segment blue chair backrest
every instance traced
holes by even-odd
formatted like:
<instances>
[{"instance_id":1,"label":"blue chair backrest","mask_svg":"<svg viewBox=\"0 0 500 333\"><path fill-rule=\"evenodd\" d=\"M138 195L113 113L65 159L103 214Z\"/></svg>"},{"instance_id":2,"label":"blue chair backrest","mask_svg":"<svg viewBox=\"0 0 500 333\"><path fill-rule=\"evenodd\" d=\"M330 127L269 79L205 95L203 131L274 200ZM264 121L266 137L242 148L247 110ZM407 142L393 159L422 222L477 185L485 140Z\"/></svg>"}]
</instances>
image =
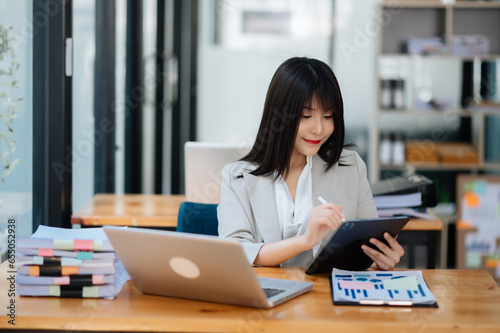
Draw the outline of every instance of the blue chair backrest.
<instances>
[{"instance_id":1,"label":"blue chair backrest","mask_svg":"<svg viewBox=\"0 0 500 333\"><path fill-rule=\"evenodd\" d=\"M179 209L177 228L176 231L183 232L218 236L217 204L208 204L189 202L182 202Z\"/></svg>"}]
</instances>

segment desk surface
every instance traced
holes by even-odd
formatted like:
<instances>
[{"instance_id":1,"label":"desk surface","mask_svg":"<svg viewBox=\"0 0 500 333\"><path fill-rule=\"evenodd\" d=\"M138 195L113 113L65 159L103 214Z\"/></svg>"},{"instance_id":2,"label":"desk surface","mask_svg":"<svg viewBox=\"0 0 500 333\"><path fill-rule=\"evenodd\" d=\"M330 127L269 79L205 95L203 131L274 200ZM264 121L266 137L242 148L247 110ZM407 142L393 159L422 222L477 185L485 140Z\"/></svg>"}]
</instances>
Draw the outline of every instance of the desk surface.
<instances>
[{"instance_id":1,"label":"desk surface","mask_svg":"<svg viewBox=\"0 0 500 333\"><path fill-rule=\"evenodd\" d=\"M409 308L354 306L333 306L327 276L306 276L300 268L260 268L255 269L259 276L310 281L315 284L312 291L269 310L264 310L206 302L202 302L142 294L129 282L114 300L88 299L74 299L18 297L16 301L17 313L15 329L70 330L188 332L235 332L294 332L335 331L364 332L368 331L389 333L406 331L441 332L451 330L500 332L500 289L486 271L446 270L423 270L424 277L438 301L439 308ZM6 298L6 281L5 276L6 264L3 269L0 282L2 298ZM3 316L0 322L0 328L13 328L7 322L8 318Z\"/></svg>"},{"instance_id":2,"label":"desk surface","mask_svg":"<svg viewBox=\"0 0 500 333\"><path fill-rule=\"evenodd\" d=\"M86 226L116 225L121 226L158 227L175 228L177 225L177 217L180 204L185 200L185 195L156 195L134 194L121 195L109 194L96 194L87 204L71 216L71 223Z\"/></svg>"},{"instance_id":3,"label":"desk surface","mask_svg":"<svg viewBox=\"0 0 500 333\"><path fill-rule=\"evenodd\" d=\"M123 226L153 227L174 228L177 226L177 217L180 204L185 200L185 195L153 195L131 194L124 195L106 194L97 194L85 206L73 214L71 218L71 223L86 226L116 225ZM412 218L405 227L404 230L414 230L440 231L443 227L442 221L430 211L431 219L427 220L423 219Z\"/></svg>"}]
</instances>

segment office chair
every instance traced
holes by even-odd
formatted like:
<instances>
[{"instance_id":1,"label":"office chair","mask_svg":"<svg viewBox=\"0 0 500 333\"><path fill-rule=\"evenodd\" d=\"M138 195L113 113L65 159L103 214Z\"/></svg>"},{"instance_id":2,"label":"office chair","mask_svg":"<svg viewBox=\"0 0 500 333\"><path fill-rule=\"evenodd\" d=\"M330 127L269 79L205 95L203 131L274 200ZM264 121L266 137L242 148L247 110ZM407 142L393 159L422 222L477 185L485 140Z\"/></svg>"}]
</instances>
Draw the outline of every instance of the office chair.
<instances>
[{"instance_id":1,"label":"office chair","mask_svg":"<svg viewBox=\"0 0 500 333\"><path fill-rule=\"evenodd\" d=\"M179 208L178 221L176 231L183 232L218 236L217 204L209 204L190 202L182 202Z\"/></svg>"}]
</instances>

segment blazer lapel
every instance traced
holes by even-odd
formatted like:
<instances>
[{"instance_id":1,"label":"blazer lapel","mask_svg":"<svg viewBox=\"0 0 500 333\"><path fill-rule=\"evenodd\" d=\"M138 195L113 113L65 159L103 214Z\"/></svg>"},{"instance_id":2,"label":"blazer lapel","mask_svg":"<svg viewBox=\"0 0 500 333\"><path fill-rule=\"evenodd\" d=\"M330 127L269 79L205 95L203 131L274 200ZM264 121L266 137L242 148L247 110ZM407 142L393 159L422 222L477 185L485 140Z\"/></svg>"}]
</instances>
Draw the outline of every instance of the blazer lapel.
<instances>
[{"instance_id":1,"label":"blazer lapel","mask_svg":"<svg viewBox=\"0 0 500 333\"><path fill-rule=\"evenodd\" d=\"M332 202L337 203L340 194L337 191L337 172L333 172L325 173L326 162L323 161L319 155L315 155L313 160L312 173L312 189L313 187L312 195L313 207L322 204L318 199L319 195L328 202ZM321 243L320 248L321 250L323 248L327 240L329 240L334 231L330 231L330 233L325 237ZM338 162L331 167L334 169L338 167Z\"/></svg>"},{"instance_id":2,"label":"blazer lapel","mask_svg":"<svg viewBox=\"0 0 500 333\"><path fill-rule=\"evenodd\" d=\"M337 187L337 173L335 172L326 174L325 171L326 163L316 154L313 159L312 172L312 195L313 207L322 204L318 199L319 195L328 202L336 202L338 195L336 191ZM332 168L336 168L338 164L335 164Z\"/></svg>"},{"instance_id":3,"label":"blazer lapel","mask_svg":"<svg viewBox=\"0 0 500 333\"><path fill-rule=\"evenodd\" d=\"M245 180L246 187L255 219L263 238L264 242L272 242L282 240L282 233L280 229L278 217L276 198L274 183L274 179L272 175L268 176L255 176L245 172L244 171L243 176Z\"/></svg>"}]
</instances>

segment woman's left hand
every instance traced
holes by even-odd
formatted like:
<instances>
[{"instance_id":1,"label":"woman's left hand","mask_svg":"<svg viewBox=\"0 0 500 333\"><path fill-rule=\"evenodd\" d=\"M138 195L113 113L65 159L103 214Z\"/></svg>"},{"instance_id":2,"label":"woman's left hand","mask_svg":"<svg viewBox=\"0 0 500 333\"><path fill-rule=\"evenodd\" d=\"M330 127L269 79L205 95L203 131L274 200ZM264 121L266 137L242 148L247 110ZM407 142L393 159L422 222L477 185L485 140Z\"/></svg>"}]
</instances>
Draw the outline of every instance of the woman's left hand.
<instances>
[{"instance_id":1,"label":"woman's left hand","mask_svg":"<svg viewBox=\"0 0 500 333\"><path fill-rule=\"evenodd\" d=\"M381 250L381 252L370 247L366 245L362 245L362 249L366 255L372 259L379 269L386 270L393 269L398 262L399 264L400 258L404 255L404 251L401 245L390 234L386 232L384 233L384 237L387 241L389 245L387 245L375 238L371 238L370 242Z\"/></svg>"}]
</instances>

